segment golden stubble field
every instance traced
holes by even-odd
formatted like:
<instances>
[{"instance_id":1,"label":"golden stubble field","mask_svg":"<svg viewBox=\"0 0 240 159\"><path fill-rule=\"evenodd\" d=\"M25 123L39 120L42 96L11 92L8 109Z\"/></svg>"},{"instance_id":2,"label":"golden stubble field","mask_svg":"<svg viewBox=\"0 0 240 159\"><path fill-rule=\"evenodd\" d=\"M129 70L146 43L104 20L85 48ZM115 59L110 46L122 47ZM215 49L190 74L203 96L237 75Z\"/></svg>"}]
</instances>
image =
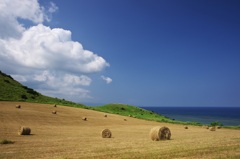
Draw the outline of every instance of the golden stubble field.
<instances>
[{"instance_id":1,"label":"golden stubble field","mask_svg":"<svg viewBox=\"0 0 240 159\"><path fill-rule=\"evenodd\" d=\"M110 114L104 117L105 113L84 109L74 108L61 106L53 107L53 105L44 104L13 102L0 102L0 140L5 139L14 141L14 144L0 144L0 159L6 158L13 159L31 159L35 158L54 159L70 159L74 158L101 159L110 159L119 158L123 159L146 158L152 159L163 158L225 158L240 158L240 130L218 129L213 132L201 127L195 126L187 126L190 128L185 130L183 125L163 123L141 120L133 118ZM167 126L171 131L172 135L171 140L163 141L152 141L149 136L149 130L155 126ZM18 135L18 130L20 126L27 126L31 128L31 135L22 136ZM112 138L101 138L101 131L106 128L110 129L112 133ZM21 109L14 108L16 104L22 105ZM87 117L87 121L82 120L82 116ZM57 111L57 114L52 114L53 109Z\"/></svg>"}]
</instances>

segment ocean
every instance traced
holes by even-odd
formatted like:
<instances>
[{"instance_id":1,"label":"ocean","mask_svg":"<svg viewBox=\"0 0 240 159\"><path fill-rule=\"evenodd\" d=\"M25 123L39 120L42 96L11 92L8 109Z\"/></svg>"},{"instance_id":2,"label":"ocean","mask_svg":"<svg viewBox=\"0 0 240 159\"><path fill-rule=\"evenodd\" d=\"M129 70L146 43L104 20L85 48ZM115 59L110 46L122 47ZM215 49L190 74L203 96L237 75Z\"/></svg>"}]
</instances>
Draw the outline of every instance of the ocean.
<instances>
[{"instance_id":1,"label":"ocean","mask_svg":"<svg viewBox=\"0 0 240 159\"><path fill-rule=\"evenodd\" d=\"M141 108L152 111L159 114L169 117L169 118L181 121L190 122L198 122L204 124L209 124L213 122L219 122L223 124L223 126L240 126L240 107L141 107Z\"/></svg>"}]
</instances>

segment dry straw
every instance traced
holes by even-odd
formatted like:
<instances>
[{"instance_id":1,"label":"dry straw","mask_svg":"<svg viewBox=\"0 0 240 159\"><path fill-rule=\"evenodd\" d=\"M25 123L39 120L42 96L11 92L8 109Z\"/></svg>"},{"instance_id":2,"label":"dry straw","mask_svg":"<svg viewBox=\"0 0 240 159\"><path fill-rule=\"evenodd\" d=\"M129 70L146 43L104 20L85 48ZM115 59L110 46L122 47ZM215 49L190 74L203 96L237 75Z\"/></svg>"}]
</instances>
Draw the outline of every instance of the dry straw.
<instances>
[{"instance_id":1,"label":"dry straw","mask_svg":"<svg viewBox=\"0 0 240 159\"><path fill-rule=\"evenodd\" d=\"M84 121L87 121L87 118L86 117L82 117L83 122Z\"/></svg>"},{"instance_id":2,"label":"dry straw","mask_svg":"<svg viewBox=\"0 0 240 159\"><path fill-rule=\"evenodd\" d=\"M150 131L150 137L153 141L166 140L170 140L171 136L171 133L169 128L167 127L162 127L156 126L158 127L153 127Z\"/></svg>"},{"instance_id":3,"label":"dry straw","mask_svg":"<svg viewBox=\"0 0 240 159\"><path fill-rule=\"evenodd\" d=\"M21 107L21 105L15 105L17 106L15 107L20 109Z\"/></svg>"},{"instance_id":4,"label":"dry straw","mask_svg":"<svg viewBox=\"0 0 240 159\"><path fill-rule=\"evenodd\" d=\"M209 130L212 131L216 131L216 127L214 126L212 127L210 127Z\"/></svg>"},{"instance_id":5,"label":"dry straw","mask_svg":"<svg viewBox=\"0 0 240 159\"><path fill-rule=\"evenodd\" d=\"M102 138L111 138L112 134L110 130L108 129L104 129L103 131L102 129L101 135L102 133Z\"/></svg>"},{"instance_id":6,"label":"dry straw","mask_svg":"<svg viewBox=\"0 0 240 159\"><path fill-rule=\"evenodd\" d=\"M57 111L52 111L52 114L57 114Z\"/></svg>"},{"instance_id":7,"label":"dry straw","mask_svg":"<svg viewBox=\"0 0 240 159\"><path fill-rule=\"evenodd\" d=\"M106 113L104 116L105 117L107 117Z\"/></svg>"},{"instance_id":8,"label":"dry straw","mask_svg":"<svg viewBox=\"0 0 240 159\"><path fill-rule=\"evenodd\" d=\"M56 103L54 106L55 107L57 107Z\"/></svg>"},{"instance_id":9,"label":"dry straw","mask_svg":"<svg viewBox=\"0 0 240 159\"><path fill-rule=\"evenodd\" d=\"M183 127L186 129L188 129L188 126Z\"/></svg>"},{"instance_id":10,"label":"dry straw","mask_svg":"<svg viewBox=\"0 0 240 159\"><path fill-rule=\"evenodd\" d=\"M203 128L208 129L209 129L209 126L202 126Z\"/></svg>"},{"instance_id":11,"label":"dry straw","mask_svg":"<svg viewBox=\"0 0 240 159\"><path fill-rule=\"evenodd\" d=\"M30 135L31 131L32 130L28 127L23 126L19 128L18 133L20 135Z\"/></svg>"}]
</instances>

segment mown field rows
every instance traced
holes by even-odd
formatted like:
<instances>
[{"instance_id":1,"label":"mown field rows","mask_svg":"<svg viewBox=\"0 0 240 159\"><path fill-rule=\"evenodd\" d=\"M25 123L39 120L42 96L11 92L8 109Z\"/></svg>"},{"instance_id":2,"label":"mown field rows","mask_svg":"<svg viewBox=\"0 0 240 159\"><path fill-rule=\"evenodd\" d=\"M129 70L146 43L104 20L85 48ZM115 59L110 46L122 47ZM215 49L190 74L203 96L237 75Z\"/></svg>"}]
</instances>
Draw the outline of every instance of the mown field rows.
<instances>
[{"instance_id":1,"label":"mown field rows","mask_svg":"<svg viewBox=\"0 0 240 159\"><path fill-rule=\"evenodd\" d=\"M12 144L0 144L0 158L9 158L13 159L30 158L68 159L75 158L128 158L181 158L240 158L240 130L220 129L213 131L197 126L188 126L189 129L184 129L183 125L147 121L134 118L110 114L104 117L105 113L84 109L67 107L61 106L53 107L53 105L45 104L10 102L0 102L0 140L7 139L15 142ZM152 141L149 136L149 130L155 126L167 126L172 132L171 140L161 141ZM19 126L27 126L31 128L31 135L21 136L17 134ZM112 133L112 138L101 138L101 131L106 128L110 129ZM14 108L16 104L21 104L21 109ZM87 121L83 121L81 117L87 117ZM52 114L53 109L57 111L57 114Z\"/></svg>"}]
</instances>

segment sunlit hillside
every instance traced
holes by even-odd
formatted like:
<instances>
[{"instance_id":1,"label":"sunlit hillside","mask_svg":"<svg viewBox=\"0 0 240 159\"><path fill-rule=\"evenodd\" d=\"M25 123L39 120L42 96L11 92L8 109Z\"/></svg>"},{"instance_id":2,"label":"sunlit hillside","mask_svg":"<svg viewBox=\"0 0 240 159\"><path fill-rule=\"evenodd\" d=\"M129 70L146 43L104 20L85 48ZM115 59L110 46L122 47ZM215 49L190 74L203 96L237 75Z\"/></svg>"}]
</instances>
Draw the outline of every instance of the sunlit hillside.
<instances>
[{"instance_id":1,"label":"sunlit hillside","mask_svg":"<svg viewBox=\"0 0 240 159\"><path fill-rule=\"evenodd\" d=\"M54 98L43 95L33 89L23 85L11 77L11 76L4 73L0 71L0 87L1 85L0 94L0 101L22 101L29 102L44 103L59 104L71 106L80 107L84 107L84 105L82 104L77 104L73 102L62 99Z\"/></svg>"}]
</instances>

